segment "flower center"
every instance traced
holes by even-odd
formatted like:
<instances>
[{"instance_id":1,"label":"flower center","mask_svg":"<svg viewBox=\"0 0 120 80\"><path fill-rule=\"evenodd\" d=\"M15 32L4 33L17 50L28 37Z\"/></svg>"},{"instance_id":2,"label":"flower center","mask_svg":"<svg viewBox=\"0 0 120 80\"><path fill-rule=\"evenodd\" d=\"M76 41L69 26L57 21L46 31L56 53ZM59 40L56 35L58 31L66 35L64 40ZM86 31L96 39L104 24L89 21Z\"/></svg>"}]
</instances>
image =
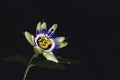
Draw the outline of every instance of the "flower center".
<instances>
[{"instance_id":1,"label":"flower center","mask_svg":"<svg viewBox=\"0 0 120 80\"><path fill-rule=\"evenodd\" d=\"M37 40L37 43L41 48L46 50L50 48L52 46L50 38L48 36L42 35L44 36L40 36Z\"/></svg>"}]
</instances>

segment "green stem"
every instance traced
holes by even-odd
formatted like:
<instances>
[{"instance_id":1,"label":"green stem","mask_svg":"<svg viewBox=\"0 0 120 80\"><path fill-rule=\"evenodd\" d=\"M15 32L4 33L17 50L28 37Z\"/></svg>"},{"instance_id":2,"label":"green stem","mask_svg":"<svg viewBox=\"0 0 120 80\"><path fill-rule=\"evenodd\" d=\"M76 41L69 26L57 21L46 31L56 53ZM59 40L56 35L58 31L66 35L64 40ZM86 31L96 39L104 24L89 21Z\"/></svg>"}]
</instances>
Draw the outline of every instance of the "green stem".
<instances>
[{"instance_id":1,"label":"green stem","mask_svg":"<svg viewBox=\"0 0 120 80\"><path fill-rule=\"evenodd\" d=\"M30 60L25 71L24 75L23 80L25 80L28 72L29 70L33 65L31 65L32 60L37 56L35 55L39 55L36 53L34 54L33 55Z\"/></svg>"}]
</instances>

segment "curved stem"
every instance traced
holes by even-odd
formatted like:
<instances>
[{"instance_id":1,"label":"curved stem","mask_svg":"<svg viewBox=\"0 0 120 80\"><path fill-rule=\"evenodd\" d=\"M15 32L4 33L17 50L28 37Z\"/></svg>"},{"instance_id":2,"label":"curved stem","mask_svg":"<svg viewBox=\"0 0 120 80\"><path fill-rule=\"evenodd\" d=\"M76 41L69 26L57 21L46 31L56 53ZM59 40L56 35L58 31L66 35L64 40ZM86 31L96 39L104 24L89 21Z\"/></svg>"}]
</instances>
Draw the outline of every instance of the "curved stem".
<instances>
[{"instance_id":1,"label":"curved stem","mask_svg":"<svg viewBox=\"0 0 120 80\"><path fill-rule=\"evenodd\" d=\"M29 70L33 65L31 65L32 60L37 56L35 55L39 55L36 53L34 54L33 55L30 60L25 71L24 75L23 80L25 80L26 77Z\"/></svg>"}]
</instances>

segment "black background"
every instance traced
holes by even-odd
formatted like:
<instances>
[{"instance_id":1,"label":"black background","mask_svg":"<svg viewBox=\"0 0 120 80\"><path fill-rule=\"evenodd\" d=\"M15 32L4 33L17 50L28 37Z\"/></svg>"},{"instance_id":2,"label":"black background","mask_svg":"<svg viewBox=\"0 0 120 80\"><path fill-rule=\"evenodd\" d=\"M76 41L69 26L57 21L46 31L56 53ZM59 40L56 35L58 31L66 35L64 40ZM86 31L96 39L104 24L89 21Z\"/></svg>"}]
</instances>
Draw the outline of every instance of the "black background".
<instances>
[{"instance_id":1,"label":"black background","mask_svg":"<svg viewBox=\"0 0 120 80\"><path fill-rule=\"evenodd\" d=\"M36 25L39 21L46 21L49 29L52 24L56 23L58 24L58 28L56 32L57 37L58 36L62 35L67 37L66 41L70 42L68 46L62 49L57 50L55 54L63 57L67 57L80 61L84 64L76 65L77 64L70 65L66 65L67 69L63 70L53 70L42 68L35 67L31 69L32 70L28 73L27 80L48 80L46 79L55 80L90 80L119 80L120 70L120 28L119 30L120 24L120 16L119 18L120 13L120 9L119 2L107 1L87 1L79 0L65 1L60 0L62 1L53 0L55 1L47 0L37 0L39 1L31 0L10 0L6 1L2 1L1 3L0 10L0 21L1 19L0 26L0 57L1 61L0 66L0 80L22 80L24 72L26 66L18 63L11 63L2 61L3 58L14 54L25 55L31 55L33 54L33 50L29 43L26 40L22 34L24 31L28 31L34 34Z\"/></svg>"}]
</instances>

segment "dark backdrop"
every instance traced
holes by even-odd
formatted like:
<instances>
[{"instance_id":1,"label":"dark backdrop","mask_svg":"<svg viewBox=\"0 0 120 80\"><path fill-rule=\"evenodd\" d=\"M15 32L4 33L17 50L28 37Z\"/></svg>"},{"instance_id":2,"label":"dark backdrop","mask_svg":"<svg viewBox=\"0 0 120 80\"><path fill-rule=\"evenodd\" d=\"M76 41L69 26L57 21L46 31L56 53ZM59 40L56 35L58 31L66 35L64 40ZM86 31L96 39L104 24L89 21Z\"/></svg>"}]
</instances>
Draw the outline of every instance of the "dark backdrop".
<instances>
[{"instance_id":1,"label":"dark backdrop","mask_svg":"<svg viewBox=\"0 0 120 80\"><path fill-rule=\"evenodd\" d=\"M119 2L105 1L85 1L77 0L67 1L63 0L59 1L55 0L54 1L48 0L37 0L39 1L31 0L6 0L8 1L3 1L1 2L0 11L0 21L1 19L0 26L0 57L1 61L0 66L0 80L22 80L24 72L26 66L18 63L11 63L2 61L3 58L14 54L27 55L31 55L33 54L33 50L29 43L26 40L22 34L26 30L34 34L36 25L39 21L46 21L49 29L52 24L56 23L58 24L58 28L56 32L57 37L58 36L63 35L67 37L67 41L70 42L68 46L62 49L59 49L55 54L55 55L59 55L64 57L68 57L79 61L82 61L82 64L78 65L75 64L71 65L66 65L67 69L63 70L53 70L42 68L40 68L36 67L32 68L27 77L28 80L48 80L46 79L55 80L90 80L119 80L120 71L119 66L120 68L120 50L119 52L120 44L120 38L119 40L120 35L119 22L120 22L119 15L120 13Z\"/></svg>"}]
</instances>

